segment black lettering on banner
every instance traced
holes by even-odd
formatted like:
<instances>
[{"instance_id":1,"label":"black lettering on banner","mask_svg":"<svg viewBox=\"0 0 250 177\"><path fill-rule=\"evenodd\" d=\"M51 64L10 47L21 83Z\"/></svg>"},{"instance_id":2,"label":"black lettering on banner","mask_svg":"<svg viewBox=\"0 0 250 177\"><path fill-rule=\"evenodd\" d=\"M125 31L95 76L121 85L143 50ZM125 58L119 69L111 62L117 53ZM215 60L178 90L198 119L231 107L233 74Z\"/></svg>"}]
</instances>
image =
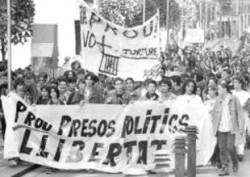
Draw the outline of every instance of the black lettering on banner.
<instances>
[{"instance_id":1,"label":"black lettering on banner","mask_svg":"<svg viewBox=\"0 0 250 177\"><path fill-rule=\"evenodd\" d=\"M26 129L24 133L23 138L20 149L20 153L28 154L29 155L33 149L32 148L27 146L28 142L31 132L30 130Z\"/></svg>"},{"instance_id":2,"label":"black lettering on banner","mask_svg":"<svg viewBox=\"0 0 250 177\"><path fill-rule=\"evenodd\" d=\"M104 31L107 32L110 28L115 36L116 34L117 36L117 28L116 27L112 27L109 23L106 23L106 26Z\"/></svg>"},{"instance_id":3,"label":"black lettering on banner","mask_svg":"<svg viewBox=\"0 0 250 177\"><path fill-rule=\"evenodd\" d=\"M60 158L62 151L63 146L65 142L65 140L64 139L60 139L59 142L57 149L55 154L54 161L58 162L60 159Z\"/></svg>"},{"instance_id":4,"label":"black lettering on banner","mask_svg":"<svg viewBox=\"0 0 250 177\"><path fill-rule=\"evenodd\" d=\"M189 116L187 114L183 114L185 115L182 115L181 119L179 120L179 124L185 128L180 130L184 130L187 126L188 128L188 124L189 123L185 122L189 120Z\"/></svg>"},{"instance_id":5,"label":"black lettering on banner","mask_svg":"<svg viewBox=\"0 0 250 177\"><path fill-rule=\"evenodd\" d=\"M47 131L47 132L51 130L52 126L51 124L48 124L48 122L44 122L43 127L42 125L42 130Z\"/></svg>"},{"instance_id":6,"label":"black lettering on banner","mask_svg":"<svg viewBox=\"0 0 250 177\"><path fill-rule=\"evenodd\" d=\"M161 135L163 133L164 133L165 128L167 124L169 116L169 111L170 109L169 108L165 108L164 113L164 115L162 123L160 130Z\"/></svg>"},{"instance_id":7,"label":"black lettering on banner","mask_svg":"<svg viewBox=\"0 0 250 177\"><path fill-rule=\"evenodd\" d=\"M103 53L100 66L99 69L100 72L102 73L109 74L115 76L118 74L118 69L120 57L119 57L112 55L107 54L103 52Z\"/></svg>"},{"instance_id":8,"label":"black lettering on banner","mask_svg":"<svg viewBox=\"0 0 250 177\"><path fill-rule=\"evenodd\" d=\"M34 124L35 128L39 129L40 128L41 128L44 123L44 122L41 118L37 118L35 122L35 126Z\"/></svg>"},{"instance_id":9,"label":"black lettering on banner","mask_svg":"<svg viewBox=\"0 0 250 177\"><path fill-rule=\"evenodd\" d=\"M124 121L123 126L122 133L121 137L123 138L127 135L131 134L133 130L133 117L131 116L126 115Z\"/></svg>"},{"instance_id":10,"label":"black lettering on banner","mask_svg":"<svg viewBox=\"0 0 250 177\"><path fill-rule=\"evenodd\" d=\"M169 122L169 126L172 126L173 125L173 121L174 123L177 119L178 121L178 115L175 114L171 116Z\"/></svg>"},{"instance_id":11,"label":"black lettering on banner","mask_svg":"<svg viewBox=\"0 0 250 177\"><path fill-rule=\"evenodd\" d=\"M25 119L24 124L28 124L26 125L31 126L31 122L35 120L36 117L35 116L33 113L29 112L26 118Z\"/></svg>"},{"instance_id":12,"label":"black lettering on banner","mask_svg":"<svg viewBox=\"0 0 250 177\"><path fill-rule=\"evenodd\" d=\"M153 121L150 133L153 134L151 133L155 133L157 122L161 119L161 115L154 115L156 116L152 116L152 121Z\"/></svg>"},{"instance_id":13,"label":"black lettering on banner","mask_svg":"<svg viewBox=\"0 0 250 177\"><path fill-rule=\"evenodd\" d=\"M141 134L142 132L142 128L138 128L139 126L139 124L140 116L136 116L135 119L135 134Z\"/></svg>"},{"instance_id":14,"label":"black lettering on banner","mask_svg":"<svg viewBox=\"0 0 250 177\"><path fill-rule=\"evenodd\" d=\"M98 134L98 136L102 137L106 134L107 128L108 124L107 126L107 121L105 120L101 120L99 124L97 132Z\"/></svg>"},{"instance_id":15,"label":"black lettering on banner","mask_svg":"<svg viewBox=\"0 0 250 177\"><path fill-rule=\"evenodd\" d=\"M125 142L124 144L124 148L128 149L126 151L127 160L126 164L129 164L132 159L132 156L133 146L136 146L137 142L135 141L128 141L130 142Z\"/></svg>"},{"instance_id":16,"label":"black lettering on banner","mask_svg":"<svg viewBox=\"0 0 250 177\"><path fill-rule=\"evenodd\" d=\"M108 137L112 136L115 132L115 126L116 122L113 120L111 121L110 121L108 125L108 130L111 131L107 133L106 136L107 137Z\"/></svg>"},{"instance_id":17,"label":"black lettering on banner","mask_svg":"<svg viewBox=\"0 0 250 177\"><path fill-rule=\"evenodd\" d=\"M71 117L67 115L63 115L61 119L61 120L58 132L57 131L57 135L63 135L63 129L62 128L66 126L66 124L67 126L70 121L71 123Z\"/></svg>"},{"instance_id":18,"label":"black lettering on banner","mask_svg":"<svg viewBox=\"0 0 250 177\"><path fill-rule=\"evenodd\" d=\"M39 152L35 155L38 156L42 157L47 158L49 153L46 151L45 152L46 144L48 139L48 135L43 135L42 138L40 147Z\"/></svg>"},{"instance_id":19,"label":"black lettering on banner","mask_svg":"<svg viewBox=\"0 0 250 177\"><path fill-rule=\"evenodd\" d=\"M99 162L100 159L99 159L95 157L99 155L98 149L100 148L103 148L104 146L104 144L102 143L95 143L93 147L89 161L92 162L97 161L95 162Z\"/></svg>"},{"instance_id":20,"label":"black lettering on banner","mask_svg":"<svg viewBox=\"0 0 250 177\"><path fill-rule=\"evenodd\" d=\"M162 146L167 144L167 141L165 140L154 140L151 142L151 146L155 146L156 144L156 150L158 150L162 149Z\"/></svg>"},{"instance_id":21,"label":"black lettering on banner","mask_svg":"<svg viewBox=\"0 0 250 177\"><path fill-rule=\"evenodd\" d=\"M148 128L151 118L152 110L147 110L146 117L146 121L145 119L143 130L143 134L145 134L147 132Z\"/></svg>"},{"instance_id":22,"label":"black lettering on banner","mask_svg":"<svg viewBox=\"0 0 250 177\"><path fill-rule=\"evenodd\" d=\"M113 143L111 144L110 144L107 156L103 163L105 165L109 165L109 163L111 167L116 166L115 157L119 156L121 152L122 148L120 144L118 143Z\"/></svg>"},{"instance_id":23,"label":"black lettering on banner","mask_svg":"<svg viewBox=\"0 0 250 177\"><path fill-rule=\"evenodd\" d=\"M79 129L81 125L81 121L78 119L74 119L72 122L70 130L68 137L73 137L71 136L77 137L78 135L77 136L78 129Z\"/></svg>"},{"instance_id":24,"label":"black lettering on banner","mask_svg":"<svg viewBox=\"0 0 250 177\"><path fill-rule=\"evenodd\" d=\"M15 122L17 122L19 117L19 113L23 112L27 110L27 108L21 101L17 101L16 105L16 109Z\"/></svg>"},{"instance_id":25,"label":"black lettering on banner","mask_svg":"<svg viewBox=\"0 0 250 177\"><path fill-rule=\"evenodd\" d=\"M126 55L128 54L129 51L131 54L131 50L129 49L124 49L122 50L125 56Z\"/></svg>"},{"instance_id":26,"label":"black lettering on banner","mask_svg":"<svg viewBox=\"0 0 250 177\"><path fill-rule=\"evenodd\" d=\"M137 37L138 36L138 32L135 30L125 30L123 33L124 36L128 38L133 39Z\"/></svg>"},{"instance_id":27,"label":"black lettering on banner","mask_svg":"<svg viewBox=\"0 0 250 177\"><path fill-rule=\"evenodd\" d=\"M84 47L86 47L93 48L96 44L97 42L94 34L89 32L88 30L87 35L86 37L84 33L83 36L83 41Z\"/></svg>"},{"instance_id":28,"label":"black lettering on banner","mask_svg":"<svg viewBox=\"0 0 250 177\"><path fill-rule=\"evenodd\" d=\"M144 26L143 31L144 38L145 37L147 37L151 35L153 31L153 21L154 20L150 21L150 28L148 33L147 28L147 26Z\"/></svg>"},{"instance_id":29,"label":"black lettering on banner","mask_svg":"<svg viewBox=\"0 0 250 177\"><path fill-rule=\"evenodd\" d=\"M147 150L148 142L146 141L140 141L138 145L139 147L139 155L138 159L137 164L147 164Z\"/></svg>"},{"instance_id":30,"label":"black lettering on banner","mask_svg":"<svg viewBox=\"0 0 250 177\"><path fill-rule=\"evenodd\" d=\"M90 27L93 27L93 24L96 23L100 23L101 22L101 18L100 18L93 12L92 11L91 16L89 20Z\"/></svg>"},{"instance_id":31,"label":"black lettering on banner","mask_svg":"<svg viewBox=\"0 0 250 177\"><path fill-rule=\"evenodd\" d=\"M83 137L87 137L88 136L88 132L86 132L88 127L87 128L87 124L89 120L89 119L83 119L82 124L81 136Z\"/></svg>"},{"instance_id":32,"label":"black lettering on banner","mask_svg":"<svg viewBox=\"0 0 250 177\"><path fill-rule=\"evenodd\" d=\"M72 147L77 147L78 146L79 147L77 152L79 153L75 155L79 156L77 157L79 157L81 158L77 161L81 161L82 160L84 155L83 154L81 151L85 148L85 143L82 141L74 141L72 145Z\"/></svg>"},{"instance_id":33,"label":"black lettering on banner","mask_svg":"<svg viewBox=\"0 0 250 177\"><path fill-rule=\"evenodd\" d=\"M88 129L90 130L88 134L89 137L91 137L95 135L97 131L95 124L98 122L96 121L98 120L94 119L92 120L91 120L89 124L89 128Z\"/></svg>"}]
</instances>

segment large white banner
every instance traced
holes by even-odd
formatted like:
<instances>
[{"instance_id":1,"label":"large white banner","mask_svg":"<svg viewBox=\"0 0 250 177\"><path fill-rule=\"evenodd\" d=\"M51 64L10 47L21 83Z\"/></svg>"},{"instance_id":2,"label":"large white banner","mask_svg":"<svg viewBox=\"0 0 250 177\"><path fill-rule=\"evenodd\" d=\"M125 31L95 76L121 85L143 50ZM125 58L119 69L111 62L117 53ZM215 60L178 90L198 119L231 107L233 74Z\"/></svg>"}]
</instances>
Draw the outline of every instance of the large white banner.
<instances>
[{"instance_id":1,"label":"large white banner","mask_svg":"<svg viewBox=\"0 0 250 177\"><path fill-rule=\"evenodd\" d=\"M81 27L82 55L86 69L87 69L96 73L100 73L108 75L112 77L121 77L123 78L132 77L136 80L141 80L145 79L144 72L160 62L158 60L160 51L159 28L159 17L158 13L155 15L142 25L134 28L124 28L107 21L95 12L83 5L81 8Z\"/></svg>"},{"instance_id":2,"label":"large white banner","mask_svg":"<svg viewBox=\"0 0 250 177\"><path fill-rule=\"evenodd\" d=\"M2 97L4 111L7 124L6 138L4 143L4 158L20 157L22 159L30 162L62 169L93 169L112 173L123 172L131 168L143 168L147 170L153 170L155 165L153 153L157 150L164 149L170 152L169 170L174 169L174 162L173 143L176 136L189 125L196 125L199 129L197 148L197 165L205 165L211 156L214 148L216 139L212 133L211 122L203 105L198 101L193 101L188 103L181 96L174 101L170 101L162 103L148 101L138 102L125 106L117 105L87 104L83 106L77 105L68 106L64 105L56 105L28 106L23 100L11 92L8 97Z\"/></svg>"}]
</instances>

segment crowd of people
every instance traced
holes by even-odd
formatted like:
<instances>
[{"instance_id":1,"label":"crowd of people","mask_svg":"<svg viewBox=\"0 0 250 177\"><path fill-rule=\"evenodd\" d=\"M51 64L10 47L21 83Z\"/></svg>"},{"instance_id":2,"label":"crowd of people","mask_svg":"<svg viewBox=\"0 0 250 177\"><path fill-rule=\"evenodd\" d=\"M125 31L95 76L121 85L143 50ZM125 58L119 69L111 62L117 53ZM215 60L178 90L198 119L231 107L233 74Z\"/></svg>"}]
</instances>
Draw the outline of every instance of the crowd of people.
<instances>
[{"instance_id":1,"label":"crowd of people","mask_svg":"<svg viewBox=\"0 0 250 177\"><path fill-rule=\"evenodd\" d=\"M45 73L35 75L29 67L23 69L19 69L13 72L13 90L30 105L67 105L78 104L82 106L87 103L104 104L129 104L135 101L140 100L163 101L176 99L176 97L181 96L188 100L198 100L201 104L205 104L210 113L213 124L213 131L219 141L211 160L212 164L216 165L223 170L220 175L224 176L229 175L229 157L231 156L233 164L233 171L237 172L239 164L238 161L242 161L244 157L244 151L246 143L247 131L250 131L249 120L248 116L250 109L250 56L247 51L243 48L240 53L236 55L228 48L221 46L219 50L215 52L208 48L203 51L198 47L186 48L182 51L176 47L171 48L166 52L162 53L160 58L161 64L158 73L157 79L153 77L149 78L144 81L134 81L133 78L111 78L104 75L97 75L82 68L79 62L73 62L71 66L71 70L66 71L60 76L56 78L52 78ZM3 95L7 94L7 83L3 83L0 87L1 93ZM14 166L18 165L18 159L9 159L10 166ZM1 118L3 134L4 136L5 124L4 118ZM0 74L4 75L6 68L2 65Z\"/></svg>"}]
</instances>

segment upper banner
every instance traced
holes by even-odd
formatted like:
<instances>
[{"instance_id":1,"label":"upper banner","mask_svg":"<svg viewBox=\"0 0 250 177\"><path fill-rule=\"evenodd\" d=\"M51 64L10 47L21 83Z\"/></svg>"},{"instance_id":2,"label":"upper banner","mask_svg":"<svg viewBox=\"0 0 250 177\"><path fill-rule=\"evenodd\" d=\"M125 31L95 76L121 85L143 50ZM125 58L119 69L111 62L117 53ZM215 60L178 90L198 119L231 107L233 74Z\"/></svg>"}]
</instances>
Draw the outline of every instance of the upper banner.
<instances>
[{"instance_id":1,"label":"upper banner","mask_svg":"<svg viewBox=\"0 0 250 177\"><path fill-rule=\"evenodd\" d=\"M189 125L197 125L199 132L197 146L197 165L204 165L208 162L213 152L216 140L212 132L211 124L211 120L207 115L207 111L200 100L188 101L182 97L178 97L175 101L168 101L163 103L147 101L136 102L126 106L117 105L87 104L83 106L77 105L56 105L28 106L23 100L11 92L8 97L2 97L4 111L7 124L6 136L4 147L4 158L18 157L26 161L56 168L63 169L93 169L112 173L123 172L131 168L139 167L148 170L154 170L154 154L155 150L166 149L169 153L169 170L174 169L174 162L173 143L176 136Z\"/></svg>"},{"instance_id":2,"label":"upper banner","mask_svg":"<svg viewBox=\"0 0 250 177\"><path fill-rule=\"evenodd\" d=\"M158 13L155 15L142 25L134 28L124 28L108 21L86 6L82 5L81 10L81 28L82 54L85 67L92 72L105 74L114 77L121 77L123 78L132 77L136 80L141 80L145 79L144 72L160 62L158 60L160 51L159 24L159 17Z\"/></svg>"}]
</instances>

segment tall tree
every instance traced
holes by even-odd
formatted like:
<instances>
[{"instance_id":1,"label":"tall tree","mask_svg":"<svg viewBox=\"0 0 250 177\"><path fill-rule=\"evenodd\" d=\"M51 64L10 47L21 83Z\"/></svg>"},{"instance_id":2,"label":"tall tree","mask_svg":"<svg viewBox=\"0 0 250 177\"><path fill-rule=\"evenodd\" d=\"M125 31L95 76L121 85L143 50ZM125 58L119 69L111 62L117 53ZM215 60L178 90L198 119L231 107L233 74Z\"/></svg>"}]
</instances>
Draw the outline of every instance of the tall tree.
<instances>
[{"instance_id":1,"label":"tall tree","mask_svg":"<svg viewBox=\"0 0 250 177\"><path fill-rule=\"evenodd\" d=\"M35 14L35 6L33 2L33 0L11 0L11 42L15 44L22 43L22 44L26 42L29 37L31 37L32 33L32 28L33 18ZM6 0L0 0L0 45L2 57L3 61L5 59L7 48L7 9Z\"/></svg>"}]
</instances>

